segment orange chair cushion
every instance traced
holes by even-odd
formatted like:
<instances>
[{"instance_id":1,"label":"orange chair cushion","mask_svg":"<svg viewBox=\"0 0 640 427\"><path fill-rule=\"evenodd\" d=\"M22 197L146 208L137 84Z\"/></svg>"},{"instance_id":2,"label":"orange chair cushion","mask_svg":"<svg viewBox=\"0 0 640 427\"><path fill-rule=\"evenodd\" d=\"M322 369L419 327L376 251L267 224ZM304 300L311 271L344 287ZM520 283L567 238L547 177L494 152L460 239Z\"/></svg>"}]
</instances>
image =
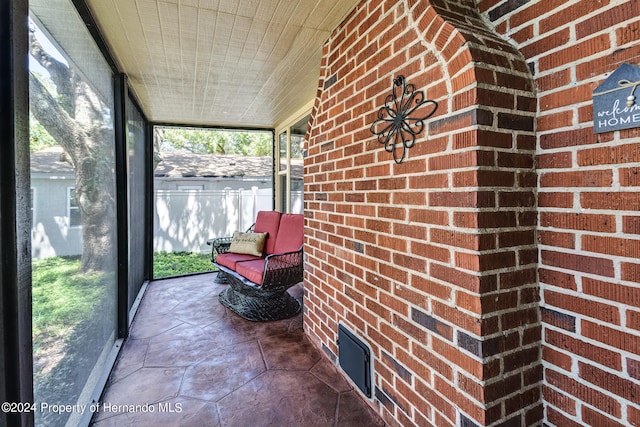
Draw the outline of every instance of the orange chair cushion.
<instances>
[{"instance_id":1,"label":"orange chair cushion","mask_svg":"<svg viewBox=\"0 0 640 427\"><path fill-rule=\"evenodd\" d=\"M261 285L263 281L263 275L265 263L265 259L259 259L257 260L241 262L237 263L235 271L252 282Z\"/></svg>"},{"instance_id":2,"label":"orange chair cushion","mask_svg":"<svg viewBox=\"0 0 640 427\"><path fill-rule=\"evenodd\" d=\"M247 261L251 261L256 260L261 258L256 256L247 254L238 254L229 252L217 255L215 262L220 265L228 268L236 272L237 263Z\"/></svg>"},{"instance_id":3,"label":"orange chair cushion","mask_svg":"<svg viewBox=\"0 0 640 427\"><path fill-rule=\"evenodd\" d=\"M258 211L254 228L254 233L268 233L266 242L265 243L263 251L264 255L272 254L274 249L277 234L280 221L281 213L276 211Z\"/></svg>"},{"instance_id":4,"label":"orange chair cushion","mask_svg":"<svg viewBox=\"0 0 640 427\"><path fill-rule=\"evenodd\" d=\"M274 253L279 254L279 253L292 252L299 250L303 243L304 235L304 218L302 214L281 214L280 223L277 237L275 242Z\"/></svg>"}]
</instances>

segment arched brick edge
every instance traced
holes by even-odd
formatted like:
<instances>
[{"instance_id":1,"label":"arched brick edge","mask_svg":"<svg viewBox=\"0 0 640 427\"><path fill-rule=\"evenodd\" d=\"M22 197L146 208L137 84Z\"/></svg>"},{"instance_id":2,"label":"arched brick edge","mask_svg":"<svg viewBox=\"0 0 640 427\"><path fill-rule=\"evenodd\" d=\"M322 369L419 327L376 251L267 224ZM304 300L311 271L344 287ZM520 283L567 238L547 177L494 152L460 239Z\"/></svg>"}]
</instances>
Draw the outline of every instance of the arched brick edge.
<instances>
[{"instance_id":1,"label":"arched brick edge","mask_svg":"<svg viewBox=\"0 0 640 427\"><path fill-rule=\"evenodd\" d=\"M542 417L539 300L537 280L535 138L534 122L536 103L530 72L519 52L489 29L471 1L420 0L362 2L333 34L324 48L321 78L313 111L305 164L306 266L305 330L318 346L335 359L337 323L345 323L371 344L376 359L375 404L389 424L410 425L535 425ZM402 73L440 104L436 115L429 123L424 137L411 149L404 164L394 166L368 129L396 74Z\"/></svg>"}]
</instances>

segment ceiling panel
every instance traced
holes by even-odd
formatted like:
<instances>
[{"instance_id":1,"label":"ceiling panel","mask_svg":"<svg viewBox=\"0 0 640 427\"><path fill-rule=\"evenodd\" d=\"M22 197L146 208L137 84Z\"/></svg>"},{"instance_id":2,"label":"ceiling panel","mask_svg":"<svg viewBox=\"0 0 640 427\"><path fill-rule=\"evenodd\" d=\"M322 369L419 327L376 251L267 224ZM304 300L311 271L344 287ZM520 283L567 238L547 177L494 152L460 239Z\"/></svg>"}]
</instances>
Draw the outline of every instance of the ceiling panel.
<instances>
[{"instance_id":1,"label":"ceiling panel","mask_svg":"<svg viewBox=\"0 0 640 427\"><path fill-rule=\"evenodd\" d=\"M129 82L149 119L155 122L226 126L274 127L304 106L315 96L319 75L322 46L332 31L357 4L355 0L86 0L121 70L129 76Z\"/></svg>"}]
</instances>

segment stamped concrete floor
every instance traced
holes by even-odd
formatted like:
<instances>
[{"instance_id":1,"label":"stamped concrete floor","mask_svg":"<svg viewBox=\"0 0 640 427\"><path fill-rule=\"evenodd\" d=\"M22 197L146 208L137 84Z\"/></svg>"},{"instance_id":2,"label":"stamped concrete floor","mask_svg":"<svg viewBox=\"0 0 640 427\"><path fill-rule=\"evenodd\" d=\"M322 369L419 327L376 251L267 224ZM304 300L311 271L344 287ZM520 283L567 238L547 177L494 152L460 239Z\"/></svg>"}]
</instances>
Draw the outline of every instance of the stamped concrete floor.
<instances>
[{"instance_id":1,"label":"stamped concrete floor","mask_svg":"<svg viewBox=\"0 0 640 427\"><path fill-rule=\"evenodd\" d=\"M285 426L384 426L383 422L352 387L327 357L315 348L303 333L301 313L291 319L264 323L250 322L232 313L218 302L218 295L225 287L212 282L216 273L155 281L149 284L131 328L130 335L121 351L100 403L100 411L94 416L93 425L97 427L116 426L154 427L175 426L230 426L234 427ZM302 299L302 286L298 285L289 290L295 298Z\"/></svg>"}]
</instances>

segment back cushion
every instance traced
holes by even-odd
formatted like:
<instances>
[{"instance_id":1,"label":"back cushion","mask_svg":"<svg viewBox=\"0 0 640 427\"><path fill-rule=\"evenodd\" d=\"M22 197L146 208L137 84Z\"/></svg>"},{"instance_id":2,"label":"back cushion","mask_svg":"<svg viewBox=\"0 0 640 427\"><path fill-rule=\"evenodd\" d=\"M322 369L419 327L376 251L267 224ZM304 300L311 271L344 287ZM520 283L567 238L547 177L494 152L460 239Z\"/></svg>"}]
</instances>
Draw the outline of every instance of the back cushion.
<instances>
[{"instance_id":1,"label":"back cushion","mask_svg":"<svg viewBox=\"0 0 640 427\"><path fill-rule=\"evenodd\" d=\"M280 224L277 237L275 242L274 253L278 253L291 252L299 250L303 243L304 233L304 218L302 214L282 214L280 220Z\"/></svg>"},{"instance_id":2,"label":"back cushion","mask_svg":"<svg viewBox=\"0 0 640 427\"><path fill-rule=\"evenodd\" d=\"M265 243L263 253L266 255L274 253L274 248L280 221L281 213L276 211L260 211L257 213L256 222L254 228L254 232L259 233L268 233L267 239Z\"/></svg>"}]
</instances>

